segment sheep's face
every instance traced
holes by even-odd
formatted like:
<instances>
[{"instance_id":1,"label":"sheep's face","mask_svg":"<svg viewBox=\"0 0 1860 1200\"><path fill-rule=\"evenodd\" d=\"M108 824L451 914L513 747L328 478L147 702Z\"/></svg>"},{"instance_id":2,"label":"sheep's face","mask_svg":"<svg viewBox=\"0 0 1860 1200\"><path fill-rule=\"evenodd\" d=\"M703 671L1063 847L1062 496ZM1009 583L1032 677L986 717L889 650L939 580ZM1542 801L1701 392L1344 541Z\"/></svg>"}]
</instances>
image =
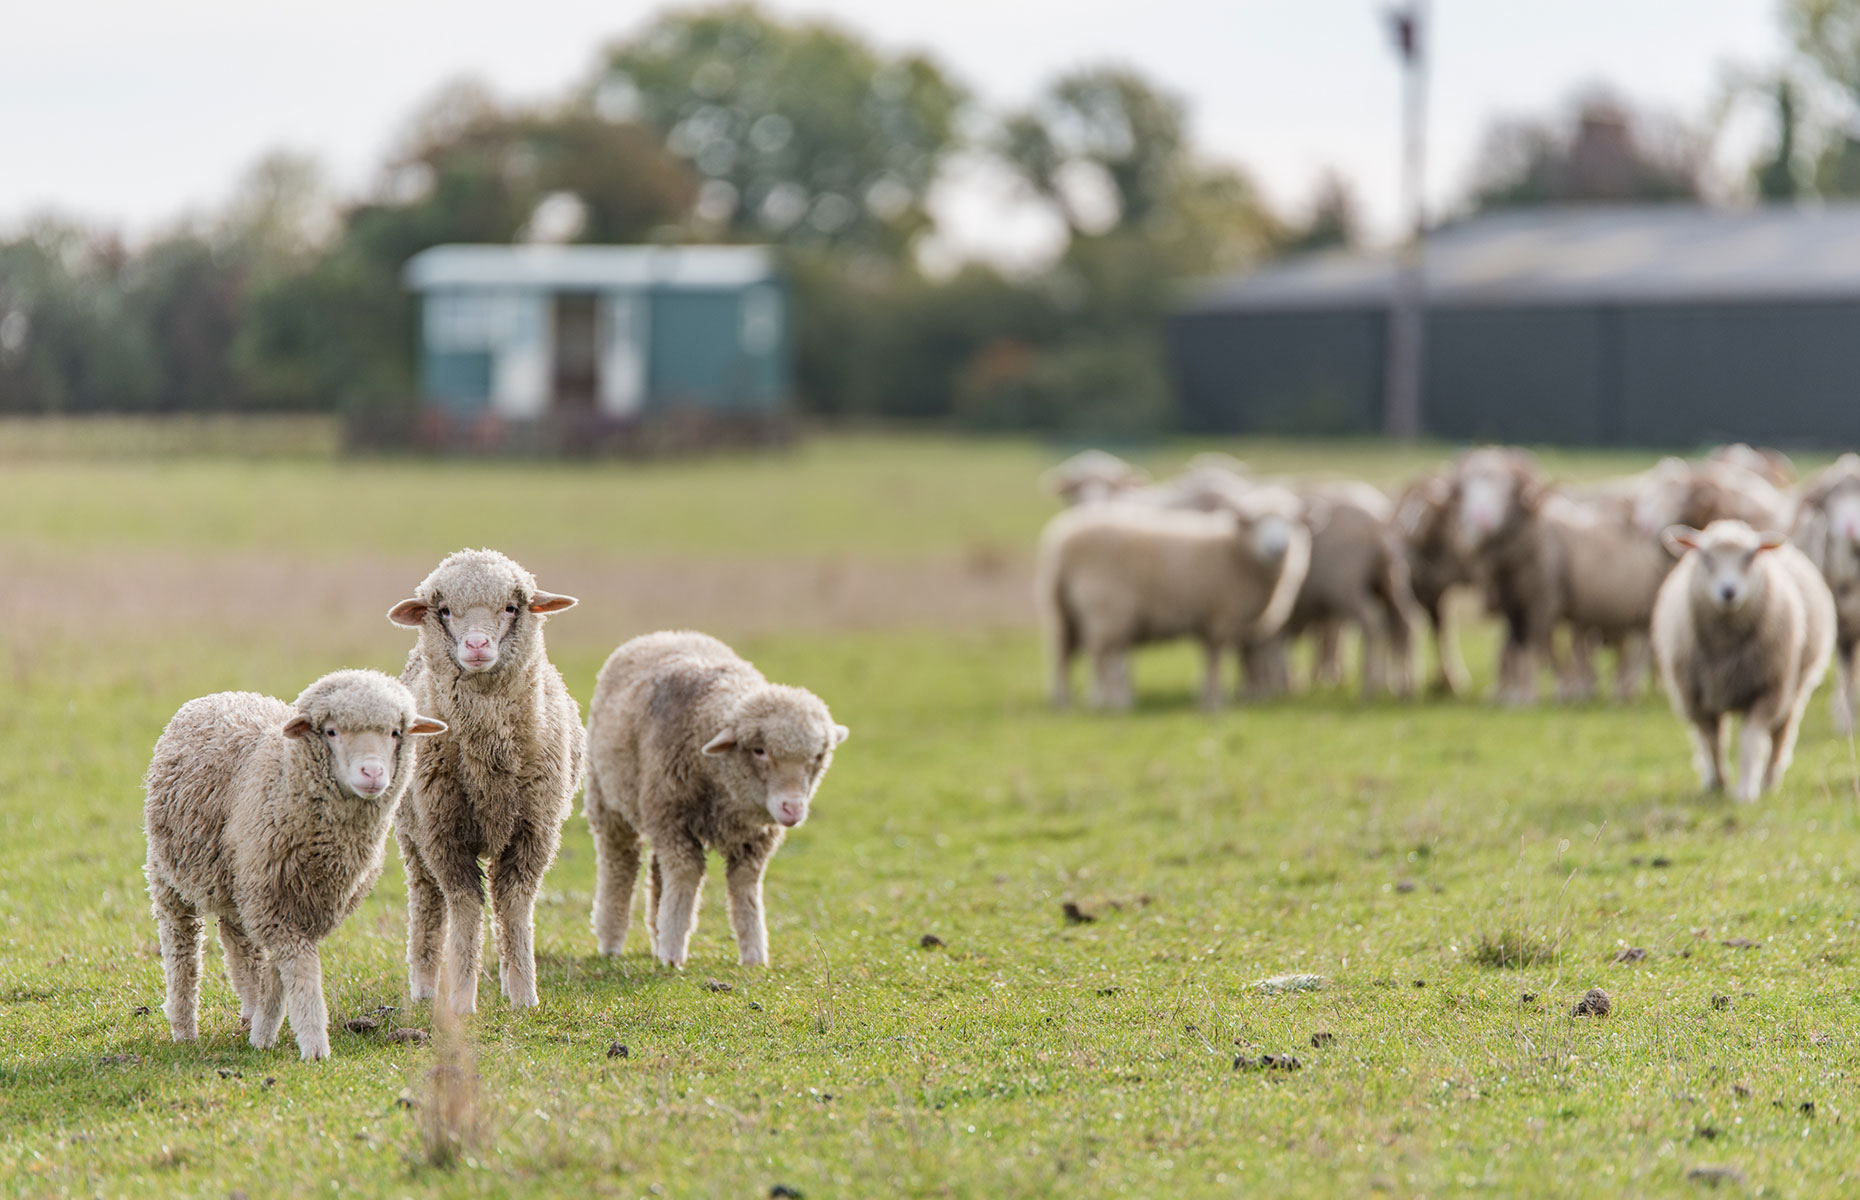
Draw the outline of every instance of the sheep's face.
<instances>
[{"instance_id":1,"label":"sheep's face","mask_svg":"<svg viewBox=\"0 0 1860 1200\"><path fill-rule=\"evenodd\" d=\"M1662 460L1643 477L1634 505L1634 524L1640 532L1650 537L1661 535L1662 531L1685 517L1693 487L1693 472L1683 459L1669 457Z\"/></svg>"},{"instance_id":2,"label":"sheep's face","mask_svg":"<svg viewBox=\"0 0 1860 1200\"><path fill-rule=\"evenodd\" d=\"M1742 521L1716 521L1701 532L1681 525L1667 529L1663 536L1668 548L1676 554L1691 554L1691 584L1695 599L1710 609L1726 613L1738 612L1762 596L1765 573L1760 563L1765 555L1787 541L1782 534L1768 533L1760 534Z\"/></svg>"},{"instance_id":3,"label":"sheep's face","mask_svg":"<svg viewBox=\"0 0 1860 1200\"><path fill-rule=\"evenodd\" d=\"M702 747L703 754L721 759L730 777L730 792L742 806L757 808L772 822L788 829L800 825L807 817L813 796L831 763L834 750L846 739L850 730L833 722L824 703L804 689L772 686L747 696L725 727Z\"/></svg>"},{"instance_id":4,"label":"sheep's face","mask_svg":"<svg viewBox=\"0 0 1860 1200\"><path fill-rule=\"evenodd\" d=\"M1269 485L1259 487L1229 499L1225 504L1236 518L1236 526L1244 551L1264 564L1275 565L1284 561L1297 540L1309 537L1306 522L1312 514L1295 494L1283 488Z\"/></svg>"},{"instance_id":5,"label":"sheep's face","mask_svg":"<svg viewBox=\"0 0 1860 1200\"><path fill-rule=\"evenodd\" d=\"M409 738L443 732L446 724L415 713L411 694L397 681L374 671L337 672L312 685L296 702L296 713L283 725L284 736L304 742L308 752L326 764L328 776L343 790L363 800L376 800L397 794L409 777L412 755Z\"/></svg>"},{"instance_id":6,"label":"sheep's face","mask_svg":"<svg viewBox=\"0 0 1860 1200\"><path fill-rule=\"evenodd\" d=\"M1540 487L1513 452L1497 449L1472 451L1461 460L1456 476L1454 492L1455 539L1460 549L1470 551L1483 546L1514 521L1518 514L1533 507L1540 497Z\"/></svg>"},{"instance_id":7,"label":"sheep's face","mask_svg":"<svg viewBox=\"0 0 1860 1200\"><path fill-rule=\"evenodd\" d=\"M538 636L542 617L570 608L577 600L537 589L533 576L508 558L494 551L462 551L445 559L418 589L415 596L396 605L388 615L395 624L421 629L423 637L435 639L461 674L475 675L492 673Z\"/></svg>"}]
</instances>

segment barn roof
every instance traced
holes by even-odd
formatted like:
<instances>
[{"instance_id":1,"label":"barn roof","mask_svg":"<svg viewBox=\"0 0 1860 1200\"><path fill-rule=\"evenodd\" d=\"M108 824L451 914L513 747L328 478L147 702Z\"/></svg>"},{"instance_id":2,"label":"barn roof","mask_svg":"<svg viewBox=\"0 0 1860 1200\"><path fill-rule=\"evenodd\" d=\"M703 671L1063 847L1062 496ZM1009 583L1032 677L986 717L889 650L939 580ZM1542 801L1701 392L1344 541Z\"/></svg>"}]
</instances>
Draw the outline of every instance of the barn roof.
<instances>
[{"instance_id":1,"label":"barn roof","mask_svg":"<svg viewBox=\"0 0 1860 1200\"><path fill-rule=\"evenodd\" d=\"M436 246L413 256L403 270L404 283L413 290L484 287L548 290L593 290L652 286L678 288L727 288L747 286L775 276L774 254L762 246L550 245L451 245Z\"/></svg>"},{"instance_id":2,"label":"barn roof","mask_svg":"<svg viewBox=\"0 0 1860 1200\"><path fill-rule=\"evenodd\" d=\"M1672 205L1522 209L1482 216L1436 231L1428 240L1426 284L1430 303L1459 307L1601 303L1641 303L1860 298L1860 204L1838 206L1719 209ZM1185 304L1187 311L1356 309L1387 304L1395 269L1391 254L1332 251L1285 258L1251 272L1206 282Z\"/></svg>"}]
</instances>

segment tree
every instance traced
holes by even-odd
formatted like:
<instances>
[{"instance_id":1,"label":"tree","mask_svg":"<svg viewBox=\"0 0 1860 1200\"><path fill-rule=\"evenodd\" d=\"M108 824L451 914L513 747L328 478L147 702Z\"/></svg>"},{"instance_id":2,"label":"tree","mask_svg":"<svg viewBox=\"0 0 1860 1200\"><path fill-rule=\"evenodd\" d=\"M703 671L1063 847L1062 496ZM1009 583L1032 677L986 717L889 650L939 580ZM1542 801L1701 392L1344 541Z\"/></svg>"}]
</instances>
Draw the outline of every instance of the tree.
<instances>
[{"instance_id":1,"label":"tree","mask_svg":"<svg viewBox=\"0 0 1860 1200\"><path fill-rule=\"evenodd\" d=\"M1822 196L1860 196L1860 0L1785 0L1783 19L1809 77L1825 86L1808 91L1810 102L1801 115L1804 138L1810 144L1811 178L1814 190Z\"/></svg>"},{"instance_id":2,"label":"tree","mask_svg":"<svg viewBox=\"0 0 1860 1200\"><path fill-rule=\"evenodd\" d=\"M603 70L584 92L588 110L611 119L640 121L701 179L696 216L723 237L865 249L898 258L930 225L926 198L946 154L955 146L964 93L931 61L915 55L889 57L829 24L781 21L745 4L662 16L637 37L610 47Z\"/></svg>"},{"instance_id":3,"label":"tree","mask_svg":"<svg viewBox=\"0 0 1860 1200\"><path fill-rule=\"evenodd\" d=\"M1001 153L1037 194L1055 208L1075 236L1088 236L1119 228L1141 228L1166 210L1182 181L1186 142L1183 104L1127 69L1095 68L1064 76L1051 85L1028 110L1009 117L1002 126Z\"/></svg>"},{"instance_id":4,"label":"tree","mask_svg":"<svg viewBox=\"0 0 1860 1200\"><path fill-rule=\"evenodd\" d=\"M154 400L156 373L147 331L131 314L126 300L134 261L117 239L44 218L31 224L18 239L0 245L0 407L13 412L68 413L144 409Z\"/></svg>"},{"instance_id":5,"label":"tree","mask_svg":"<svg viewBox=\"0 0 1860 1200\"><path fill-rule=\"evenodd\" d=\"M1356 195L1342 178L1331 172L1320 181L1307 221L1287 234L1285 244L1287 250L1302 251L1355 246L1361 241L1361 218Z\"/></svg>"},{"instance_id":6,"label":"tree","mask_svg":"<svg viewBox=\"0 0 1860 1200\"><path fill-rule=\"evenodd\" d=\"M1473 206L1479 209L1579 202L1632 202L1700 200L1699 177L1703 159L1700 142L1674 123L1635 113L1610 96L1595 94L1579 100L1568 117L1558 120L1506 120L1489 129L1473 168Z\"/></svg>"}]
</instances>

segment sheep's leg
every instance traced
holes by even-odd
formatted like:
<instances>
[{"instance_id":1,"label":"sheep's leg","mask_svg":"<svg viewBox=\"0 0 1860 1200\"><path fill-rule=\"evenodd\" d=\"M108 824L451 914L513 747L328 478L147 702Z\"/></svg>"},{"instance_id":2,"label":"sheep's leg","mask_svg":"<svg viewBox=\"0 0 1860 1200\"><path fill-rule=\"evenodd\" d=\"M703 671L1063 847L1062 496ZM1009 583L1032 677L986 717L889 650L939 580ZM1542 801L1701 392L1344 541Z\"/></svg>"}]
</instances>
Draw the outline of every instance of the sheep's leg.
<instances>
[{"instance_id":1,"label":"sheep's leg","mask_svg":"<svg viewBox=\"0 0 1860 1200\"><path fill-rule=\"evenodd\" d=\"M1694 747L1694 760L1704 791L1717 792L1723 790L1728 773L1726 758L1726 743L1728 739L1728 726L1722 716L1694 717L1688 728Z\"/></svg>"},{"instance_id":2,"label":"sheep's leg","mask_svg":"<svg viewBox=\"0 0 1860 1200\"><path fill-rule=\"evenodd\" d=\"M598 821L591 821L595 852L597 876L592 915L592 923L600 954L615 955L622 953L629 930L633 895L639 871L641 856L640 834L616 812L604 810ZM598 790L595 777L591 773L586 784L592 796Z\"/></svg>"},{"instance_id":3,"label":"sheep's leg","mask_svg":"<svg viewBox=\"0 0 1860 1200\"><path fill-rule=\"evenodd\" d=\"M661 964L681 968L687 960L689 941L696 924L696 907L704 872L704 854L702 846L688 835L675 831L666 831L664 836L653 836L655 870L660 876L655 953Z\"/></svg>"},{"instance_id":4,"label":"sheep's leg","mask_svg":"<svg viewBox=\"0 0 1860 1200\"><path fill-rule=\"evenodd\" d=\"M729 913L738 944L741 965L767 966L769 960L768 940L762 894L763 879L768 859L767 853L732 856L727 859L727 890Z\"/></svg>"},{"instance_id":5,"label":"sheep's leg","mask_svg":"<svg viewBox=\"0 0 1860 1200\"><path fill-rule=\"evenodd\" d=\"M1800 726L1812 693L1804 693L1785 715L1782 721L1771 727L1772 745L1768 764L1762 783L1763 790L1770 790L1778 786L1792 761Z\"/></svg>"},{"instance_id":6,"label":"sheep's leg","mask_svg":"<svg viewBox=\"0 0 1860 1200\"><path fill-rule=\"evenodd\" d=\"M660 903L663 892L662 872L657 854L652 852L649 856L645 895L645 921L650 949L656 954L658 942L658 926Z\"/></svg>"},{"instance_id":7,"label":"sheep's leg","mask_svg":"<svg viewBox=\"0 0 1860 1200\"><path fill-rule=\"evenodd\" d=\"M1649 669L1651 657L1651 640L1645 633L1636 633L1623 638L1616 647L1615 694L1617 701L1624 704L1633 702L1642 691Z\"/></svg>"},{"instance_id":8,"label":"sheep's leg","mask_svg":"<svg viewBox=\"0 0 1860 1200\"><path fill-rule=\"evenodd\" d=\"M1133 706L1134 698L1130 670L1130 654L1128 648L1104 647L1093 650L1093 655L1096 668L1096 688L1095 703L1097 707L1112 711L1127 711Z\"/></svg>"},{"instance_id":9,"label":"sheep's leg","mask_svg":"<svg viewBox=\"0 0 1860 1200\"><path fill-rule=\"evenodd\" d=\"M444 900L443 922L445 949L442 970L452 1012L462 1015L474 1013L482 947L485 892L483 875L474 847L455 843L441 847L444 857L426 860Z\"/></svg>"},{"instance_id":10,"label":"sheep's leg","mask_svg":"<svg viewBox=\"0 0 1860 1200\"><path fill-rule=\"evenodd\" d=\"M205 925L198 911L177 892L162 885L152 885L153 912L157 920L166 987L166 999L162 1010L169 1019L173 1041L191 1041L197 1037L198 1006Z\"/></svg>"},{"instance_id":11,"label":"sheep's leg","mask_svg":"<svg viewBox=\"0 0 1860 1200\"><path fill-rule=\"evenodd\" d=\"M1416 624L1412 610L1399 600L1385 598L1384 602L1389 639L1390 689L1400 699L1412 699L1416 690Z\"/></svg>"},{"instance_id":12,"label":"sheep's leg","mask_svg":"<svg viewBox=\"0 0 1860 1200\"><path fill-rule=\"evenodd\" d=\"M1770 768L1775 741L1766 722L1747 714L1742 725L1739 755L1739 779L1734 795L1739 802L1752 803L1760 796L1765 776Z\"/></svg>"},{"instance_id":13,"label":"sheep's leg","mask_svg":"<svg viewBox=\"0 0 1860 1200\"><path fill-rule=\"evenodd\" d=\"M416 1003L436 997L445 934L446 908L443 891L410 838L396 831L407 878L408 906L408 957L410 998Z\"/></svg>"},{"instance_id":14,"label":"sheep's leg","mask_svg":"<svg viewBox=\"0 0 1860 1200\"><path fill-rule=\"evenodd\" d=\"M1856 693L1855 655L1857 647L1854 642L1841 641L1837 645L1834 658L1835 684L1832 697L1834 730L1838 735L1847 736L1855 733Z\"/></svg>"},{"instance_id":15,"label":"sheep's leg","mask_svg":"<svg viewBox=\"0 0 1860 1200\"><path fill-rule=\"evenodd\" d=\"M1389 636L1384 612L1372 597L1365 595L1358 598L1350 614L1350 620L1360 629L1361 677L1362 694L1365 699L1376 698L1389 690L1388 672Z\"/></svg>"},{"instance_id":16,"label":"sheep's leg","mask_svg":"<svg viewBox=\"0 0 1860 1200\"><path fill-rule=\"evenodd\" d=\"M1242 644L1239 648L1239 659L1241 670L1240 697L1249 700L1263 699L1272 694L1272 682L1269 676L1272 666L1267 643L1254 641Z\"/></svg>"},{"instance_id":17,"label":"sheep's leg","mask_svg":"<svg viewBox=\"0 0 1860 1200\"><path fill-rule=\"evenodd\" d=\"M1099 646L1092 649L1091 654L1093 665L1093 683L1091 701L1094 708L1101 709L1115 708L1115 696L1116 652L1108 647Z\"/></svg>"},{"instance_id":18,"label":"sheep's leg","mask_svg":"<svg viewBox=\"0 0 1860 1200\"><path fill-rule=\"evenodd\" d=\"M259 971L259 984L257 1001L249 1033L250 1044L259 1049L268 1049L275 1044L285 1017L286 992L281 977L279 962L275 954L266 954Z\"/></svg>"},{"instance_id":19,"label":"sheep's leg","mask_svg":"<svg viewBox=\"0 0 1860 1200\"><path fill-rule=\"evenodd\" d=\"M517 1008L535 1007L539 1002L535 981L534 930L534 899L559 843L559 827L552 824L541 827L526 825L516 829L491 871L491 896L500 962L500 983L504 996Z\"/></svg>"},{"instance_id":20,"label":"sheep's leg","mask_svg":"<svg viewBox=\"0 0 1860 1200\"><path fill-rule=\"evenodd\" d=\"M1218 711L1222 703L1221 673L1223 646L1217 641L1207 641L1203 643L1204 669L1200 701L1202 709L1209 712Z\"/></svg>"},{"instance_id":21,"label":"sheep's leg","mask_svg":"<svg viewBox=\"0 0 1860 1200\"><path fill-rule=\"evenodd\" d=\"M1598 640L1592 632L1571 628L1569 635L1569 652L1567 661L1561 665L1557 673L1559 680L1559 698L1565 701L1588 701L1595 696L1597 688L1596 656L1598 652Z\"/></svg>"},{"instance_id":22,"label":"sheep's leg","mask_svg":"<svg viewBox=\"0 0 1860 1200\"><path fill-rule=\"evenodd\" d=\"M1465 662L1447 597L1443 595L1425 609L1433 632L1434 652L1437 670L1431 690L1450 695L1463 695L1471 690L1470 672Z\"/></svg>"},{"instance_id":23,"label":"sheep's leg","mask_svg":"<svg viewBox=\"0 0 1860 1200\"><path fill-rule=\"evenodd\" d=\"M319 952L313 943L299 942L274 949L272 957L276 963L284 1005L303 1060L314 1061L328 1058L330 1053L327 1012L322 987Z\"/></svg>"},{"instance_id":24,"label":"sheep's leg","mask_svg":"<svg viewBox=\"0 0 1860 1200\"><path fill-rule=\"evenodd\" d=\"M222 916L218 923L219 938L223 949L228 976L240 1004L241 1021L249 1025L258 1004L259 982L258 975L264 964L260 955L240 926L234 922Z\"/></svg>"},{"instance_id":25,"label":"sheep's leg","mask_svg":"<svg viewBox=\"0 0 1860 1200\"><path fill-rule=\"evenodd\" d=\"M1312 684L1314 688L1334 687L1339 686L1344 682L1345 673L1342 658L1342 626L1340 622L1328 620L1319 623L1315 635L1315 657L1313 667Z\"/></svg>"},{"instance_id":26,"label":"sheep's leg","mask_svg":"<svg viewBox=\"0 0 1860 1200\"><path fill-rule=\"evenodd\" d=\"M1050 615L1051 621L1049 655L1051 703L1057 708L1068 708L1071 704L1071 679L1074 660L1080 647L1077 632L1062 608Z\"/></svg>"}]
</instances>

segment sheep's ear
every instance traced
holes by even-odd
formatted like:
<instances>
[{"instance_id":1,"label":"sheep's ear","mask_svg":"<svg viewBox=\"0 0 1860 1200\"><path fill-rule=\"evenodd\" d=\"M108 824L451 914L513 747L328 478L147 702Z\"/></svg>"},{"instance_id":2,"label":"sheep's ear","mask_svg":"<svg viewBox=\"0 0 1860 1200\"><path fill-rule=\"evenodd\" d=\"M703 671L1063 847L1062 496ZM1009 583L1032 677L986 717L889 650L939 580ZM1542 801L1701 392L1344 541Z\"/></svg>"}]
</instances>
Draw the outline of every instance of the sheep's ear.
<instances>
[{"instance_id":1,"label":"sheep's ear","mask_svg":"<svg viewBox=\"0 0 1860 1200\"><path fill-rule=\"evenodd\" d=\"M559 612L574 606L578 602L576 598L542 591L536 591L529 604L530 611L539 614L550 614Z\"/></svg>"},{"instance_id":2,"label":"sheep's ear","mask_svg":"<svg viewBox=\"0 0 1860 1200\"><path fill-rule=\"evenodd\" d=\"M417 714L408 725L406 732L412 735L430 735L445 732L448 727L446 723L437 719Z\"/></svg>"},{"instance_id":3,"label":"sheep's ear","mask_svg":"<svg viewBox=\"0 0 1860 1200\"><path fill-rule=\"evenodd\" d=\"M702 754L714 756L724 754L734 749L737 744L737 738L734 730L725 730L714 737L702 747Z\"/></svg>"},{"instance_id":4,"label":"sheep's ear","mask_svg":"<svg viewBox=\"0 0 1860 1200\"><path fill-rule=\"evenodd\" d=\"M1534 478L1521 479L1518 489L1518 502L1522 510L1529 513L1534 513L1538 511L1549 494L1550 489L1541 481Z\"/></svg>"},{"instance_id":5,"label":"sheep's ear","mask_svg":"<svg viewBox=\"0 0 1860 1200\"><path fill-rule=\"evenodd\" d=\"M1761 534L1757 549L1758 553L1776 550L1789 541L1786 535L1772 531L1768 531Z\"/></svg>"},{"instance_id":6,"label":"sheep's ear","mask_svg":"<svg viewBox=\"0 0 1860 1200\"><path fill-rule=\"evenodd\" d=\"M1673 525L1664 530L1661 536L1663 543L1669 552L1680 558L1688 551L1696 548L1698 544L1699 531L1684 525Z\"/></svg>"},{"instance_id":7,"label":"sheep's ear","mask_svg":"<svg viewBox=\"0 0 1860 1200\"><path fill-rule=\"evenodd\" d=\"M282 732L287 738L300 739L310 736L314 729L314 724L308 716L300 713L293 716L282 725Z\"/></svg>"},{"instance_id":8,"label":"sheep's ear","mask_svg":"<svg viewBox=\"0 0 1860 1200\"><path fill-rule=\"evenodd\" d=\"M842 744L846 741L849 736L850 732L849 728L845 725L835 724L833 728L835 746Z\"/></svg>"},{"instance_id":9,"label":"sheep's ear","mask_svg":"<svg viewBox=\"0 0 1860 1200\"><path fill-rule=\"evenodd\" d=\"M424 602L416 598L410 598L399 603L392 608L387 615L389 620L396 625L418 628L423 624L430 607Z\"/></svg>"}]
</instances>

